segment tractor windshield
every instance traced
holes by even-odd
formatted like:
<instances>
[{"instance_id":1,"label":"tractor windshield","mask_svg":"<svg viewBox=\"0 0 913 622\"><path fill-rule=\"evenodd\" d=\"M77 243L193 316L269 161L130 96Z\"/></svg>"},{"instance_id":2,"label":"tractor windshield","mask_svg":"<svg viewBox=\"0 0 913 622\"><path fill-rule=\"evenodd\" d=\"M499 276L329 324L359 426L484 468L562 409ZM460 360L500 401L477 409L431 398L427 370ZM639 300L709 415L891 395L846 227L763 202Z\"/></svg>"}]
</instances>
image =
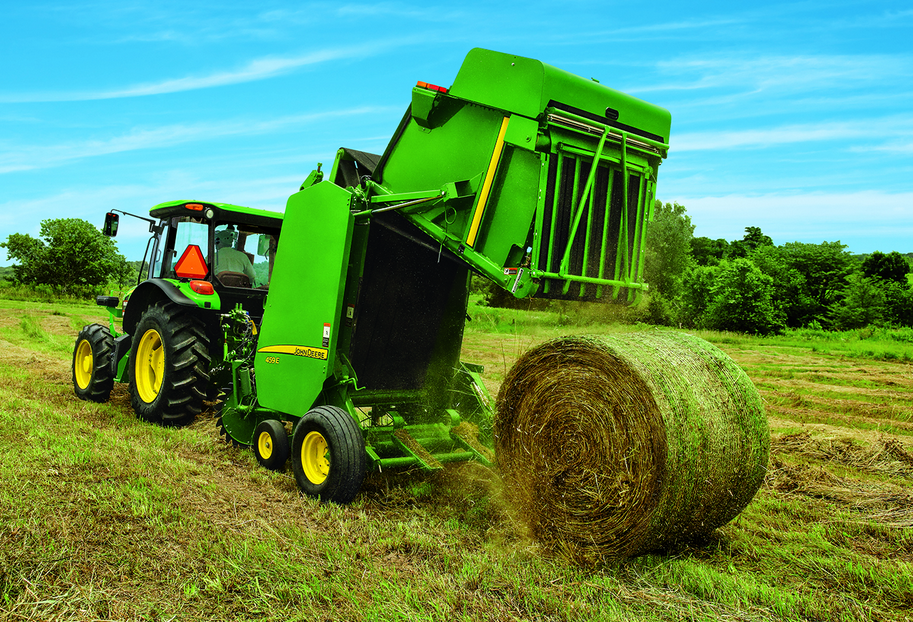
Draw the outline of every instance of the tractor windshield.
<instances>
[{"instance_id":1,"label":"tractor windshield","mask_svg":"<svg viewBox=\"0 0 913 622\"><path fill-rule=\"evenodd\" d=\"M259 288L264 289L268 287L275 252L278 233L266 232L256 228L232 223L217 224L214 230L214 264L213 271L216 277L222 284L230 287Z\"/></svg>"},{"instance_id":2,"label":"tractor windshield","mask_svg":"<svg viewBox=\"0 0 913 622\"><path fill-rule=\"evenodd\" d=\"M215 222L195 216L176 216L162 222L163 229L156 245L153 265L150 278L176 278L175 265L189 247L198 246L209 269L206 279L230 288L267 289L272 271L280 230L276 228L236 222Z\"/></svg>"}]
</instances>

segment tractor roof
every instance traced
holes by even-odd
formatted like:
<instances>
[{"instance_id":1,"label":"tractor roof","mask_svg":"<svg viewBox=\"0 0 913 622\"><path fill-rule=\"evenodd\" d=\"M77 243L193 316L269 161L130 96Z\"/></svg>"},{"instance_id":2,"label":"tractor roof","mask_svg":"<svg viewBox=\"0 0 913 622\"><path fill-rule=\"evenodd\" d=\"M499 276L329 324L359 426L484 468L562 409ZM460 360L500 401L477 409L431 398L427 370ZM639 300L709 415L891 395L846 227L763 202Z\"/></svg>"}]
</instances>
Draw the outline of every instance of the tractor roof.
<instances>
[{"instance_id":1,"label":"tractor roof","mask_svg":"<svg viewBox=\"0 0 913 622\"><path fill-rule=\"evenodd\" d=\"M191 215L196 214L203 215L210 208L213 212L212 219L220 221L227 221L266 225L279 227L283 217L282 213L230 204L198 201L172 201L156 205L150 211L150 215L154 218L166 218L179 215Z\"/></svg>"}]
</instances>

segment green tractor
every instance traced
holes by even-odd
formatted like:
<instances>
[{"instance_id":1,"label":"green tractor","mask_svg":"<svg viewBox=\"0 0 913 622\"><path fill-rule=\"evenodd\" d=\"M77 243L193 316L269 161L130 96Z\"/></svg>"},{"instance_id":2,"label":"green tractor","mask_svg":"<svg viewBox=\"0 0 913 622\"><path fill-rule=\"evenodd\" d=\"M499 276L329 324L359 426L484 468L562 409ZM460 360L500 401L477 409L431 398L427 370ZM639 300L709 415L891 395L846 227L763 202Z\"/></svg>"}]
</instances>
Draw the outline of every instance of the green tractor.
<instances>
[{"instance_id":1,"label":"green tractor","mask_svg":"<svg viewBox=\"0 0 913 622\"><path fill-rule=\"evenodd\" d=\"M150 212L151 218L136 217L148 221L150 234L137 284L121 300L108 296L97 297L97 303L108 308L110 317L109 327L93 324L83 327L77 338L73 358L73 385L78 398L100 402L107 400L115 382L128 382L132 406L142 420L169 425L185 425L201 411L204 398L213 397L226 380L223 370L223 342L220 316L226 309L243 308L254 323L261 321L282 222L281 214L227 204L179 201L156 205ZM118 210L107 213L103 232L111 237L117 234L119 219ZM117 330L115 319L122 319L122 332Z\"/></svg>"},{"instance_id":2,"label":"green tractor","mask_svg":"<svg viewBox=\"0 0 913 622\"><path fill-rule=\"evenodd\" d=\"M153 411L152 420L184 420L195 412L205 391L207 356L222 369L218 384L227 386L219 420L224 433L237 444L251 446L259 462L267 468L282 469L289 458L299 488L308 495L344 504L355 497L367 472L406 468L437 470L450 461L492 462L492 400L481 380L482 367L460 360L471 275L482 275L514 296L629 304L643 291L643 249L647 223L651 219L658 167L667 154L671 117L666 110L531 59L478 49L470 51L450 89L419 81L412 91L411 104L382 155L340 148L326 180L319 167L288 200L282 222L282 240L269 277L269 293L262 311L220 296L218 307L202 308L203 293L181 306L154 284L130 295L121 350L97 328L86 328L77 343L73 369L77 392L94 397L94 368L105 367L101 398L114 377L121 380L128 369L137 412ZM191 289L197 274L174 275L168 287ZM211 259L218 221L199 219L206 226ZM215 323L212 311L222 314L222 337L211 334ZM256 233L273 235L264 222Z\"/></svg>"}]
</instances>

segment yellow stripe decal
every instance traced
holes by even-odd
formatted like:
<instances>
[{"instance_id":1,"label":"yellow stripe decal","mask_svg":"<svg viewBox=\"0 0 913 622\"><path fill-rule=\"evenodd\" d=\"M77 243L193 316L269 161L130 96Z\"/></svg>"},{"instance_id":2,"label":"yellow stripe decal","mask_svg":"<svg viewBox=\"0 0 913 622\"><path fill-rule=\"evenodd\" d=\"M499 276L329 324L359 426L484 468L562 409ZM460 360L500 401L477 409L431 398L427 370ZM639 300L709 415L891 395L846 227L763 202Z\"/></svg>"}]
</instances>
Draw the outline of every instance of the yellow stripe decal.
<instances>
[{"instance_id":1,"label":"yellow stripe decal","mask_svg":"<svg viewBox=\"0 0 913 622\"><path fill-rule=\"evenodd\" d=\"M303 346L291 345L277 345L273 346L268 346L258 349L258 353L279 353L318 359L323 360L328 360L328 352L326 349Z\"/></svg>"},{"instance_id":2,"label":"yellow stripe decal","mask_svg":"<svg viewBox=\"0 0 913 622\"><path fill-rule=\"evenodd\" d=\"M500 129L496 144L478 200L466 242L469 247L473 247L475 243L484 210L493 181L504 143L504 139L509 120L509 117L504 117Z\"/></svg>"}]
</instances>

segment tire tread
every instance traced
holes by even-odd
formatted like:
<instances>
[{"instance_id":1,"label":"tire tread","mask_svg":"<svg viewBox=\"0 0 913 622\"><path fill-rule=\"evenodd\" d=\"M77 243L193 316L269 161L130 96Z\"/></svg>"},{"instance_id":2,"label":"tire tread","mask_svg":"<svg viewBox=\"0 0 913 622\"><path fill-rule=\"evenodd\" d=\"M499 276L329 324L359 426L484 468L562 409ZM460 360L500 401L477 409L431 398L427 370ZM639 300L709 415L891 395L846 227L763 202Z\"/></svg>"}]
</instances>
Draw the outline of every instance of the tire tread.
<instances>
[{"instance_id":1,"label":"tire tread","mask_svg":"<svg viewBox=\"0 0 913 622\"><path fill-rule=\"evenodd\" d=\"M83 327L78 334L74 348L71 364L72 379L75 393L79 399L101 403L108 400L114 384L114 376L111 365L111 361L114 351L114 340L108 327L98 324L91 324ZM75 368L75 358L79 345L84 339L88 341L92 349L93 359L93 371L88 387L84 390L80 389L76 381Z\"/></svg>"},{"instance_id":2,"label":"tire tread","mask_svg":"<svg viewBox=\"0 0 913 622\"><path fill-rule=\"evenodd\" d=\"M137 326L134 336L136 342L146 330L146 320L150 319L160 333L166 351L172 353L166 359L165 377L156 400L147 404L140 398L136 389L134 376L136 343L132 346L129 366L131 402L138 417L149 422L178 426L189 424L202 410L202 401L205 397L209 379L210 358L208 341L202 322L174 302L152 305L143 314Z\"/></svg>"}]
</instances>

